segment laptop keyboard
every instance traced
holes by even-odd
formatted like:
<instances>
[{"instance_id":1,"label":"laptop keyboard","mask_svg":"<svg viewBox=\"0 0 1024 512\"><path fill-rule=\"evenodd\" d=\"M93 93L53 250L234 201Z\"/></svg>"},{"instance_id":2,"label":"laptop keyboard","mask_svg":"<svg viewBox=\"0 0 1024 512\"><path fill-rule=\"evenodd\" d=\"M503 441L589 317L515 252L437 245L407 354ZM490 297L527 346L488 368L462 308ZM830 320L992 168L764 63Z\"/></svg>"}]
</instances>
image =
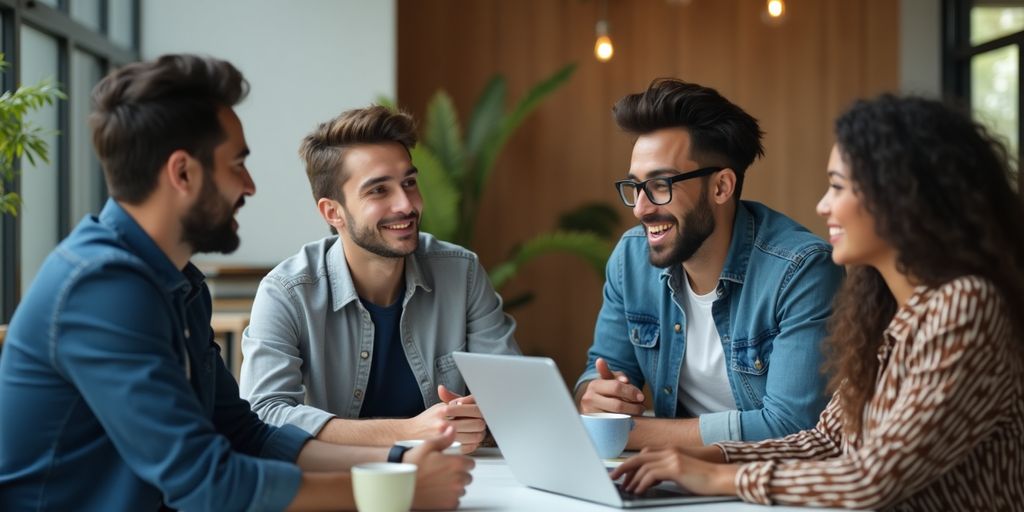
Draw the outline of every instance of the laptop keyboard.
<instances>
[{"instance_id":1,"label":"laptop keyboard","mask_svg":"<svg viewBox=\"0 0 1024 512\"><path fill-rule=\"evenodd\" d=\"M624 501L639 500L645 500L663 498L676 498L684 496L690 496L693 495L682 490L673 490L656 487L649 488L642 493L634 493L624 490L619 483L615 484L620 496Z\"/></svg>"}]
</instances>

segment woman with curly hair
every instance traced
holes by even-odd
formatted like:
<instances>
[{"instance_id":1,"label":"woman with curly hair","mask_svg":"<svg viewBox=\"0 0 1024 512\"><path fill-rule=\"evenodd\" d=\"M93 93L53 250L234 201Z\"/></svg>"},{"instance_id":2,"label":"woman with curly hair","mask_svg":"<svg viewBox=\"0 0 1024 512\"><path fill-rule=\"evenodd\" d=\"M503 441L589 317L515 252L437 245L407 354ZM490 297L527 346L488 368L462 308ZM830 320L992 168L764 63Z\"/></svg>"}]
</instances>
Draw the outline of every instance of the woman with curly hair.
<instances>
[{"instance_id":1,"label":"woman with curly hair","mask_svg":"<svg viewBox=\"0 0 1024 512\"><path fill-rule=\"evenodd\" d=\"M833 396L816 427L781 439L750 443L727 442L701 448L668 448L647 450L623 463L611 476L624 476L627 489L640 492L661 480L671 480L697 493L735 495L754 503L919 510L1018 510L1024 507L1024 211L1020 195L1013 190L1006 149L969 116L933 100L884 95L874 100L858 102L835 122L837 141L828 162L829 189L818 205L818 214L827 220L834 262L848 266L848 277L836 300L827 347Z\"/></svg>"}]
</instances>

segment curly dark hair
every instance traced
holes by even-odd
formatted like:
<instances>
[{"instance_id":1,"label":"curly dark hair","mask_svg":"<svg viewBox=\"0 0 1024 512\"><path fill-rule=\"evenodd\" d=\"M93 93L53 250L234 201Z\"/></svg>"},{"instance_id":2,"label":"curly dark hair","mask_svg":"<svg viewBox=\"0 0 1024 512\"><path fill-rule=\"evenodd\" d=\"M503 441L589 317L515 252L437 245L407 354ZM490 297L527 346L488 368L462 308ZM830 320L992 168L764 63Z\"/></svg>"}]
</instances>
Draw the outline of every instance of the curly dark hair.
<instances>
[{"instance_id":1,"label":"curly dark hair","mask_svg":"<svg viewBox=\"0 0 1024 512\"><path fill-rule=\"evenodd\" d=\"M965 111L938 101L885 94L871 101L858 101L835 122L838 152L851 169L854 190L874 220L876 233L897 251L897 269L927 286L936 287L961 276L973 275L986 278L998 289L1018 335L1024 335L1024 225L1024 204L1011 185L1013 176L1005 146ZM851 434L860 434L863 409L873 395L879 363L876 355L886 328L899 307L878 271L869 267L853 267L836 299L829 331L827 369L834 371L829 388L837 392L843 409L844 429Z\"/></svg>"},{"instance_id":2,"label":"curly dark hair","mask_svg":"<svg viewBox=\"0 0 1024 512\"><path fill-rule=\"evenodd\" d=\"M764 155L762 140L764 134L755 118L711 88L671 78L661 78L653 80L645 91L624 96L613 107L613 115L618 126L629 133L644 135L665 128L685 128L692 138L691 158L703 166L719 166L731 168L736 175L734 199L739 200L746 171L755 159Z\"/></svg>"}]
</instances>

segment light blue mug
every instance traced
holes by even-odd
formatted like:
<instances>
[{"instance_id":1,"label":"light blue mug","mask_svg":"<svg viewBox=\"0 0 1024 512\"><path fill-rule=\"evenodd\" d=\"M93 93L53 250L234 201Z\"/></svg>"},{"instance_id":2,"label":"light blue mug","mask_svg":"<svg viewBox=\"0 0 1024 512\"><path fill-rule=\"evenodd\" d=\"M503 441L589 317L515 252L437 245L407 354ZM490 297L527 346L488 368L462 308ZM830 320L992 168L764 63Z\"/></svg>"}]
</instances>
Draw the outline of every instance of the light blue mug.
<instances>
[{"instance_id":1,"label":"light blue mug","mask_svg":"<svg viewBox=\"0 0 1024 512\"><path fill-rule=\"evenodd\" d=\"M590 413L580 415L584 425L599 455L603 459L613 458L619 456L627 444L629 433L636 425L631 416L625 414L609 413Z\"/></svg>"}]
</instances>

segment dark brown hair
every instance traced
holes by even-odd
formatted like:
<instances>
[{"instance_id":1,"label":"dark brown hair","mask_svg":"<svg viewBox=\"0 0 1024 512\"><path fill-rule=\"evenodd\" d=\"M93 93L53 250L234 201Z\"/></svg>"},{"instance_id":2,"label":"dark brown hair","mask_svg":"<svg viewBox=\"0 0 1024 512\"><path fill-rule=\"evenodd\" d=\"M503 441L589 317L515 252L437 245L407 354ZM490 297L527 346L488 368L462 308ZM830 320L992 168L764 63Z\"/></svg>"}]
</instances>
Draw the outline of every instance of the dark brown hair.
<instances>
[{"instance_id":1,"label":"dark brown hair","mask_svg":"<svg viewBox=\"0 0 1024 512\"><path fill-rule=\"evenodd\" d=\"M330 120L321 124L303 139L298 152L305 163L307 176L310 182L314 199L329 198L344 204L344 198L341 189L348 177L343 165L347 149L355 145L397 142L410 151L417 142L414 120L405 112L391 110L383 106L372 105L366 108L349 110Z\"/></svg>"},{"instance_id":2,"label":"dark brown hair","mask_svg":"<svg viewBox=\"0 0 1024 512\"><path fill-rule=\"evenodd\" d=\"M714 89L676 79L662 78L653 81L645 91L624 96L613 107L613 115L618 126L627 132L642 135L666 128L682 128L687 130L692 140L691 158L702 166L716 165L732 169L737 174L734 197L738 200L741 194L746 170L755 159L764 155L764 149L761 141L763 134L756 119L722 96Z\"/></svg>"},{"instance_id":3,"label":"dark brown hair","mask_svg":"<svg viewBox=\"0 0 1024 512\"><path fill-rule=\"evenodd\" d=\"M218 108L232 108L248 94L248 84L238 69L226 61L192 55L165 55L155 60L129 64L107 75L93 90L94 109L89 118L95 149L103 167L111 197L134 205L145 200L155 188L159 171L171 153L177 150L184 150L201 162L207 170L212 169L214 148L226 138L217 116Z\"/></svg>"},{"instance_id":4,"label":"dark brown hair","mask_svg":"<svg viewBox=\"0 0 1024 512\"><path fill-rule=\"evenodd\" d=\"M1011 187L1012 176L1005 146L967 113L935 100L884 95L870 101L858 101L836 121L837 144L841 156L851 169L853 189L874 220L876 233L897 251L897 270L932 288L963 276L980 276L990 281L999 291L1019 340L1024 331L1024 213L1021 197ZM887 327L899 307L878 271L868 267L853 267L835 301L828 342L829 360L826 367L835 372L829 387L838 393L843 412L844 428L850 434L860 433L864 407L874 394L879 362L876 355Z\"/></svg>"}]
</instances>

